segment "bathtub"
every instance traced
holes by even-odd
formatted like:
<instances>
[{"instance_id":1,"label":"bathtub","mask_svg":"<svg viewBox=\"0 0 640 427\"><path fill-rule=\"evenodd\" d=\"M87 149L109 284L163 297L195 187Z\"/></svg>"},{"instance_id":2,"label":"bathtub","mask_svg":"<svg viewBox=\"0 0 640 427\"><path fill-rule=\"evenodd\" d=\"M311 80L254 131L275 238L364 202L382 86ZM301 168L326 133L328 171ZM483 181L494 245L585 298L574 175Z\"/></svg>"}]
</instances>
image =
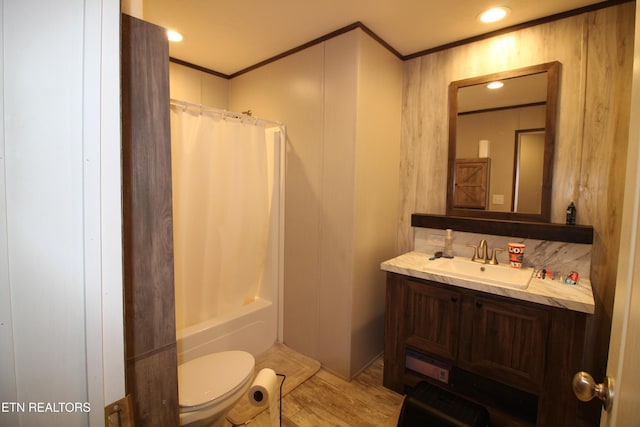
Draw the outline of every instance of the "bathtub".
<instances>
[{"instance_id":1,"label":"bathtub","mask_svg":"<svg viewBox=\"0 0 640 427\"><path fill-rule=\"evenodd\" d=\"M176 335L177 341L178 363L182 363L207 354L230 350L244 350L256 356L265 351L277 341L282 341L283 331L282 319L283 315L283 282L284 200L284 129L280 127L267 129L267 158L275 161L267 162L269 169L269 184L272 208L270 220L268 248L263 279L258 288L256 295L250 303L230 309L226 306L223 314L196 324L188 323L180 310L199 309L184 304L180 305L176 304L176 325L189 325L178 329ZM195 318L206 318L205 314ZM181 285L176 280L176 286Z\"/></svg>"},{"instance_id":2,"label":"bathtub","mask_svg":"<svg viewBox=\"0 0 640 427\"><path fill-rule=\"evenodd\" d=\"M277 341L277 312L275 304L268 300L257 297L254 301L215 318L188 327L177 331L177 341L178 363L180 364L201 356L211 353L229 350L241 350L249 352L255 356L265 351Z\"/></svg>"}]
</instances>

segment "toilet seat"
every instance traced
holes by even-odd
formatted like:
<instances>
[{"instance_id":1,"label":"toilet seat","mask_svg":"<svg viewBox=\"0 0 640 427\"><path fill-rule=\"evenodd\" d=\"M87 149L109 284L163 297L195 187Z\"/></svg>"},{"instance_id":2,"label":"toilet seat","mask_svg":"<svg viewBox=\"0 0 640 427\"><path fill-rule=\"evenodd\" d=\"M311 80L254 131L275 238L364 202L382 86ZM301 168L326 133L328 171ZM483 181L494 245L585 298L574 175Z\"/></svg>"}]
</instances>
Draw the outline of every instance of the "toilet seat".
<instances>
[{"instance_id":1,"label":"toilet seat","mask_svg":"<svg viewBox=\"0 0 640 427\"><path fill-rule=\"evenodd\" d=\"M189 361L178 366L179 405L181 412L199 411L205 407L216 405L245 386L249 382L253 380L255 360L251 354L243 351L227 351L205 355Z\"/></svg>"}]
</instances>

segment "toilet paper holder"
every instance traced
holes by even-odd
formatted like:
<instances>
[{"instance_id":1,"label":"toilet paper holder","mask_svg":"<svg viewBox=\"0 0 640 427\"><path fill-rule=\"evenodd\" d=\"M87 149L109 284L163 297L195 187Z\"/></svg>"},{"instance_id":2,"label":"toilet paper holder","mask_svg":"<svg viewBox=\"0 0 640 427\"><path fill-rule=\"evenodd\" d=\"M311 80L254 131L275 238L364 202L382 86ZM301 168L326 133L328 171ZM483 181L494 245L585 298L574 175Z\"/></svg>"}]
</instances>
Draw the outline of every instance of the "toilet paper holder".
<instances>
[{"instance_id":1,"label":"toilet paper holder","mask_svg":"<svg viewBox=\"0 0 640 427\"><path fill-rule=\"evenodd\" d=\"M277 373L269 368L263 368L257 375L248 392L248 398L251 404L255 406L260 406L269 405L269 409L271 414L272 427L277 425L276 421L274 417L275 408L273 404L275 399L279 397L279 402L278 415L280 426L282 425L282 392L284 383L286 379L286 375ZM279 386L279 395L276 389L278 380L277 377L283 377L282 381Z\"/></svg>"}]
</instances>

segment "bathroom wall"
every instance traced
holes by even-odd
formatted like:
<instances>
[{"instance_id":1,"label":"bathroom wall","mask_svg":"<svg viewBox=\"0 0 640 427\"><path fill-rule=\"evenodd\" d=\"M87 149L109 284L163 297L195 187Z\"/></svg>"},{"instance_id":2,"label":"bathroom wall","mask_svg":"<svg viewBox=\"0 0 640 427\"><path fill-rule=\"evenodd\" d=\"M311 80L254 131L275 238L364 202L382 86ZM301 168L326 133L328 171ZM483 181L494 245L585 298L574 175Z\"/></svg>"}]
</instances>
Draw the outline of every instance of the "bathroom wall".
<instances>
[{"instance_id":1,"label":"bathroom wall","mask_svg":"<svg viewBox=\"0 0 640 427\"><path fill-rule=\"evenodd\" d=\"M0 326L0 402L87 402L87 392L85 320L83 228L83 171L81 159L83 154L82 66L67 66L62 73L62 64L83 64L86 58L81 47L83 39L82 21L72 19L83 11L78 5L68 4L44 14L36 4L22 3L4 4L2 33L3 47L3 115L0 157L2 164L2 240L0 278L1 311ZM1 425L37 425L45 422L45 414L4 410L0 415ZM62 23L56 42L35 39L31 49L24 49L24 40L30 40L38 28L50 28L49 19ZM88 414L75 413L51 419L51 426L82 426L88 423ZM50 59L56 66L46 70L41 65ZM40 114L35 114L33 100L38 100ZM30 21L20 18L30 14Z\"/></svg>"},{"instance_id":2,"label":"bathroom wall","mask_svg":"<svg viewBox=\"0 0 640 427\"><path fill-rule=\"evenodd\" d=\"M593 225L595 232L590 275L596 300L596 313L588 324L585 367L599 378L605 372L619 242L625 159L627 143L632 62L633 57L634 1L453 48L413 59L405 62L403 101L401 188L398 254L413 249L413 230L410 225L411 212L445 214L448 138L448 108L447 89L450 81L557 60L562 63L552 200L552 222L564 223L565 207L574 199L578 210L577 223Z\"/></svg>"},{"instance_id":3,"label":"bathroom wall","mask_svg":"<svg viewBox=\"0 0 640 427\"><path fill-rule=\"evenodd\" d=\"M298 352L317 358L319 350L318 339L322 326L319 321L319 295L321 288L321 277L318 266L321 255L321 243L323 213L316 208L322 195L323 155L323 112L324 44L317 45L234 79L230 82L233 98L228 108L234 111L251 109L256 116L276 119L285 123L287 130L286 143L284 285L284 341ZM347 341L346 328L341 328L335 335L334 345L342 348ZM342 295L335 303L345 303Z\"/></svg>"},{"instance_id":4,"label":"bathroom wall","mask_svg":"<svg viewBox=\"0 0 640 427\"><path fill-rule=\"evenodd\" d=\"M251 110L255 116L282 121L287 127L287 156L286 163L284 337L285 343L298 351L316 358L327 368L348 379L381 352L383 343L384 275L379 268L380 261L394 256L397 242L397 212L402 62L358 28L228 81L214 77L202 78L202 73L172 63L171 97L235 111Z\"/></svg>"},{"instance_id":5,"label":"bathroom wall","mask_svg":"<svg viewBox=\"0 0 640 427\"><path fill-rule=\"evenodd\" d=\"M227 109L228 103L228 94L229 80L207 73L202 72L176 63L170 62L169 66L170 76L170 98L188 102L195 104L211 106L222 109Z\"/></svg>"},{"instance_id":6,"label":"bathroom wall","mask_svg":"<svg viewBox=\"0 0 640 427\"><path fill-rule=\"evenodd\" d=\"M223 94L210 104L206 103L200 94L210 89L215 90L211 80L200 78L204 74L173 63L171 70L171 96L183 100L236 111L252 110L256 116L281 121L287 125L286 160L286 173L288 177L297 177L285 181L285 213L286 228L285 260L294 257L295 262L287 262L285 274L285 308L286 341L296 350L312 356L317 356L318 350L317 340L319 332L317 303L320 281L316 265L320 255L320 231L321 211L308 208L316 205L321 193L322 124L323 106L323 69L324 45L316 45L230 81L225 80L218 85ZM231 84L235 93L233 105L228 105L228 94ZM177 74L173 71L185 68L185 72ZM287 284L295 281L303 284L295 286Z\"/></svg>"},{"instance_id":7,"label":"bathroom wall","mask_svg":"<svg viewBox=\"0 0 640 427\"><path fill-rule=\"evenodd\" d=\"M384 276L379 269L379 262L394 255L396 242L401 88L402 69L401 61L359 29L357 29L231 80L229 109L236 111L250 109L258 116L279 119L287 125L284 340L292 348L319 359L325 367L349 379L383 350Z\"/></svg>"},{"instance_id":8,"label":"bathroom wall","mask_svg":"<svg viewBox=\"0 0 640 427\"><path fill-rule=\"evenodd\" d=\"M480 233L456 231L454 235L453 252L455 257L471 257L474 250L467 245L477 245L483 239L488 242L489 249L498 248L506 248L510 242L522 243L526 245L523 266L538 269L544 268L550 269L555 273L565 274L574 270L580 273L579 280L590 280L589 274L591 261L592 244L544 240L529 238L516 238L508 236L499 236ZM431 254L442 249L447 230L427 228L415 228L414 251ZM504 250L496 255L499 265L509 265L509 254ZM561 260L557 255L562 254Z\"/></svg>"},{"instance_id":9,"label":"bathroom wall","mask_svg":"<svg viewBox=\"0 0 640 427\"><path fill-rule=\"evenodd\" d=\"M627 133L629 94L633 48L634 2L629 2L409 60L404 63L401 141L401 165L397 254L412 249L414 238L409 216L415 212L445 214L448 137L448 86L451 81L545 62L558 61L562 63L552 202L552 221L563 223L565 206L573 199L578 207L578 223L594 225L595 233L590 274L596 299L596 314L589 323L585 364L596 376L604 373L612 309L620 225ZM321 281L315 273L319 251L321 213L312 209L322 191L320 160L322 154L323 72L324 45L317 45L228 82L231 111L252 109L256 115L281 120L288 124L288 176L297 178L287 182L287 259L296 259L287 269L286 283L306 283L287 287L285 324L297 319L318 319L317 294ZM317 355L319 326L315 320L308 320L288 329L286 335L301 351Z\"/></svg>"},{"instance_id":10,"label":"bathroom wall","mask_svg":"<svg viewBox=\"0 0 640 427\"><path fill-rule=\"evenodd\" d=\"M42 0L23 0L19 2L2 2L0 33L2 56L0 60L1 87L0 150L0 401L5 405L15 402L25 403L25 411L4 407L0 414L0 426L40 425L72 427L104 424L103 406L124 395L124 364L122 318L122 270L120 189L119 46L119 3L95 1L50 3ZM60 412L29 411L27 404L44 401L59 409L59 402L89 403L91 411Z\"/></svg>"},{"instance_id":11,"label":"bathroom wall","mask_svg":"<svg viewBox=\"0 0 640 427\"><path fill-rule=\"evenodd\" d=\"M355 164L354 260L353 296L351 326L351 360L352 374L369 363L372 357L379 354L383 345L383 330L386 276L379 271L380 261L388 259L394 255L394 246L397 242L397 202L400 190L400 137L402 82L402 62L363 32L358 31L359 38L356 135Z\"/></svg>"}]
</instances>

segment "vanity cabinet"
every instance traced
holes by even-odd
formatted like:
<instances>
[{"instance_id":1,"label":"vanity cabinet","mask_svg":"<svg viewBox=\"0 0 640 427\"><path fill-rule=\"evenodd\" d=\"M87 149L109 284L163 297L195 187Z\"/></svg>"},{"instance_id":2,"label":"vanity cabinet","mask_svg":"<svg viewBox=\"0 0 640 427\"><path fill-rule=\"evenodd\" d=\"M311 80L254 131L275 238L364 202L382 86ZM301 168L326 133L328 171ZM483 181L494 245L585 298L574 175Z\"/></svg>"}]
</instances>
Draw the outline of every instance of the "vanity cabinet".
<instances>
[{"instance_id":1,"label":"vanity cabinet","mask_svg":"<svg viewBox=\"0 0 640 427\"><path fill-rule=\"evenodd\" d=\"M385 353L384 386L403 394L420 381L429 381L483 405L489 410L494 426L575 426L577 402L571 390L571 376L580 369L586 316L582 313L512 299L388 272L387 277L387 291L385 325ZM448 383L441 382L407 369L405 365L407 351L423 355L430 360L435 360L450 368Z\"/></svg>"},{"instance_id":2,"label":"vanity cabinet","mask_svg":"<svg viewBox=\"0 0 640 427\"><path fill-rule=\"evenodd\" d=\"M460 347L457 361L458 366L467 370L534 393L541 391L544 383L544 370L549 314L547 310L483 296L465 295L462 304ZM431 288L437 288L429 285L422 285Z\"/></svg>"},{"instance_id":3,"label":"vanity cabinet","mask_svg":"<svg viewBox=\"0 0 640 427\"><path fill-rule=\"evenodd\" d=\"M452 360L457 352L460 305L460 293L446 289L425 285L411 281L406 282L406 291L405 306L403 311L406 315L406 321L403 327L406 337L405 341L408 345L432 354L440 356L447 360Z\"/></svg>"}]
</instances>

